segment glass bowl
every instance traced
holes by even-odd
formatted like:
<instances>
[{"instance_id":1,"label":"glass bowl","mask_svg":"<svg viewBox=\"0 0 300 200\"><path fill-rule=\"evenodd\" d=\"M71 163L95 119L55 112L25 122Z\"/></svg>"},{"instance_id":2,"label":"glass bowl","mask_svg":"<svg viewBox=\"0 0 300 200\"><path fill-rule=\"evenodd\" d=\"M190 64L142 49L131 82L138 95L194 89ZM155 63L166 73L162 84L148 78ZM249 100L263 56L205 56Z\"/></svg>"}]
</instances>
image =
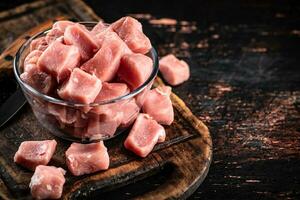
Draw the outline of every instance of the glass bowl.
<instances>
[{"instance_id":1,"label":"glass bowl","mask_svg":"<svg viewBox=\"0 0 300 200\"><path fill-rule=\"evenodd\" d=\"M19 49L14 59L14 73L17 80L38 121L54 135L67 140L76 142L85 143L95 142L112 138L128 129L134 121L140 110L145 96L150 89L157 74L158 70L158 57L155 49L153 48L146 55L152 59L153 63L153 69L150 76L141 86L127 94L114 99L88 104L83 104L67 101L51 96L46 95L40 92L21 80L20 75L22 72L24 60L29 52L31 41L37 38L45 36L50 30L46 30L37 34L26 41ZM96 22L79 22L89 30L96 25Z\"/></svg>"}]
</instances>

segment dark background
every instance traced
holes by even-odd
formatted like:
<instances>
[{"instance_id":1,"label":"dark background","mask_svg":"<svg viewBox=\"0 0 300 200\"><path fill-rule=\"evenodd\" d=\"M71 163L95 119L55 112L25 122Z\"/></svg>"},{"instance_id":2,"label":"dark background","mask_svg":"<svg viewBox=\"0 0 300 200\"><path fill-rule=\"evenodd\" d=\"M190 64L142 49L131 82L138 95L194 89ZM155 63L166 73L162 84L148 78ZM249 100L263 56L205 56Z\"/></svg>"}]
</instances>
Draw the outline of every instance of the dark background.
<instances>
[{"instance_id":1,"label":"dark background","mask_svg":"<svg viewBox=\"0 0 300 200\"><path fill-rule=\"evenodd\" d=\"M167 17L180 21L184 20L196 25L197 30L190 33L177 33L164 27L150 28L145 21L145 26L151 38L161 55L171 52L188 61L191 66L192 75L190 81L173 89L178 95L184 99L195 115L209 125L214 145L213 161L208 175L204 182L192 196L192 199L300 199L300 193L300 82L300 7L298 1L250 1L246 0L236 1L193 1L189 0L179 1L128 1L120 0L98 1L87 0L86 3L92 7L97 14L107 22L111 22L125 15L132 13L148 13L156 18ZM145 183L124 188L108 197L120 197L127 198L125 193L141 189ZM12 1L0 1L0 10L5 10L30 1L16 0ZM189 47L181 46L185 42ZM175 47L168 44L174 43Z\"/></svg>"}]
</instances>

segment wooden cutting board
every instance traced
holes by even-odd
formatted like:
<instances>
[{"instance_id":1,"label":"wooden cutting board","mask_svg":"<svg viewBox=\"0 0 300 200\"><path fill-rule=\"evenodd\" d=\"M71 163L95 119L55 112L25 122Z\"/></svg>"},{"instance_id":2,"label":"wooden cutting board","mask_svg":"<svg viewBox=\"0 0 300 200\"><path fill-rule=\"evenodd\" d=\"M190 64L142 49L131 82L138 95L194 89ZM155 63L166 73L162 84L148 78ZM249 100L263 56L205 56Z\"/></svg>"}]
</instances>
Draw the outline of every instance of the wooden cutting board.
<instances>
[{"instance_id":1,"label":"wooden cutting board","mask_svg":"<svg viewBox=\"0 0 300 200\"><path fill-rule=\"evenodd\" d=\"M125 185L139 181L135 184L143 184L143 180L161 173L167 173L165 180L158 185L154 185L150 190L142 193L137 192L136 199L160 199L185 198L195 191L207 174L212 157L212 143L208 128L197 118L193 114L179 97L172 93L171 97L175 110L175 122L170 126L166 126L167 138L165 142L156 146L154 151L146 158L142 159L124 149L123 142L129 132L125 132L119 136L105 143L109 150L110 160L110 170L79 177L75 177L67 173L63 195L62 199L78 199L92 195L94 191L110 192ZM22 6L10 11L0 13L0 42L0 48L5 49L0 56L0 78L5 76L13 79L12 70L12 60L17 50L24 41L36 33L50 27L55 20L62 19L69 19L81 21L96 21L100 19L89 7L79 0L69 0L65 1L40 1ZM13 156L22 141L54 138L50 133L39 125L28 104L10 122L0 129L0 194L3 199L11 199L18 198L31 199L28 187L32 173L14 164ZM66 169L64 152L71 143L55 138L58 142L58 148L49 165L55 165ZM154 85L163 85L162 79L157 78ZM12 26L14 30L12 35L11 31Z\"/></svg>"}]
</instances>

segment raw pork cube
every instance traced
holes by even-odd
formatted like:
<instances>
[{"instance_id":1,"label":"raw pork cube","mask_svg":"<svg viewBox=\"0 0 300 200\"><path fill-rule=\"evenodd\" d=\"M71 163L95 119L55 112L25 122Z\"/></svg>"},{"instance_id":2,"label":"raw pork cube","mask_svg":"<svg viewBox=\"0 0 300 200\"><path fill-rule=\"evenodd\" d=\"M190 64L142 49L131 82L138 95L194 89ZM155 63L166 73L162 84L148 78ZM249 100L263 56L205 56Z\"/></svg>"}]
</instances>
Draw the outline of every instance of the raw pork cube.
<instances>
[{"instance_id":1,"label":"raw pork cube","mask_svg":"<svg viewBox=\"0 0 300 200\"><path fill-rule=\"evenodd\" d=\"M94 102L96 103L102 101L110 100L124 95L130 92L129 89L126 84L122 83L110 83L104 82L102 86L102 88L100 92L96 98ZM124 101L118 101L118 102L107 104L96 106L90 111L99 115L101 114L102 115L109 119L110 118L114 118L118 113L116 112L120 112L120 108L122 105ZM117 126L121 123L119 123L115 126Z\"/></svg>"},{"instance_id":2,"label":"raw pork cube","mask_svg":"<svg viewBox=\"0 0 300 200\"><path fill-rule=\"evenodd\" d=\"M108 169L109 165L109 156L107 150L102 141L101 142L89 144L85 144L73 143L71 145L66 152L66 161L68 168L74 176L79 176L84 174L88 174L96 172L101 170L105 170Z\"/></svg>"},{"instance_id":3,"label":"raw pork cube","mask_svg":"<svg viewBox=\"0 0 300 200\"><path fill-rule=\"evenodd\" d=\"M43 52L38 61L38 65L41 69L43 71L50 74L55 77L56 77L57 81L60 82L69 77L69 76L74 68L79 65L80 59L80 54L78 49L74 46L70 46L62 44L60 41L55 41L50 44L48 48Z\"/></svg>"},{"instance_id":4,"label":"raw pork cube","mask_svg":"<svg viewBox=\"0 0 300 200\"><path fill-rule=\"evenodd\" d=\"M54 78L50 75L44 72L43 72L36 68L36 65L34 65L29 72L25 72L20 75L20 77L22 80L22 81L26 83L38 91L44 94L48 94L52 92L56 84L56 82Z\"/></svg>"},{"instance_id":5,"label":"raw pork cube","mask_svg":"<svg viewBox=\"0 0 300 200\"><path fill-rule=\"evenodd\" d=\"M164 79L171 85L175 86L180 84L187 80L188 80L189 76L190 76L190 72L188 64L184 61L177 58L172 54L170 54L160 59L159 63L159 67L160 71L161 72Z\"/></svg>"},{"instance_id":6,"label":"raw pork cube","mask_svg":"<svg viewBox=\"0 0 300 200\"><path fill-rule=\"evenodd\" d=\"M90 118L87 128L87 132L86 132L85 136L94 139L99 139L105 136L113 136L121 122L123 114L124 113L116 111L110 110L111 114L101 115L100 115L97 117Z\"/></svg>"},{"instance_id":7,"label":"raw pork cube","mask_svg":"<svg viewBox=\"0 0 300 200\"><path fill-rule=\"evenodd\" d=\"M131 17L123 17L111 25L112 29L120 36L132 51L136 53L140 53L144 54L148 52L151 48L151 43L147 36L143 33L141 23L139 22L135 19Z\"/></svg>"},{"instance_id":8,"label":"raw pork cube","mask_svg":"<svg viewBox=\"0 0 300 200\"><path fill-rule=\"evenodd\" d=\"M87 126L88 120L88 116L83 112L79 110L77 110L76 113L76 119L73 125L74 125L75 128L83 128Z\"/></svg>"},{"instance_id":9,"label":"raw pork cube","mask_svg":"<svg viewBox=\"0 0 300 200\"><path fill-rule=\"evenodd\" d=\"M56 119L62 123L69 124L71 124L75 122L77 118L76 117L76 110L73 109L69 107L62 105L52 103L48 103L48 113L54 115Z\"/></svg>"},{"instance_id":10,"label":"raw pork cube","mask_svg":"<svg viewBox=\"0 0 300 200\"><path fill-rule=\"evenodd\" d=\"M92 34L96 35L100 33L106 29L108 27L101 21L99 21L93 28L91 31Z\"/></svg>"},{"instance_id":11,"label":"raw pork cube","mask_svg":"<svg viewBox=\"0 0 300 200\"><path fill-rule=\"evenodd\" d=\"M58 92L58 95L63 99L68 100L74 102L88 104L94 102L94 101L101 89L102 85L101 80L100 80L95 76L89 74L85 72L78 68L75 68L71 74L69 80L65 82Z\"/></svg>"},{"instance_id":12,"label":"raw pork cube","mask_svg":"<svg viewBox=\"0 0 300 200\"><path fill-rule=\"evenodd\" d=\"M166 134L164 128L160 125L148 115L140 113L137 118L129 134L124 143L125 148L135 153L136 154L141 157L145 157L151 152L154 147L156 143L165 141L165 136Z\"/></svg>"},{"instance_id":13,"label":"raw pork cube","mask_svg":"<svg viewBox=\"0 0 300 200\"><path fill-rule=\"evenodd\" d=\"M136 89L137 88L143 84L149 77L151 75L153 63L151 59L151 58L148 57L142 54L127 54L122 57L120 67L118 71L118 76L123 80L130 85L132 90Z\"/></svg>"},{"instance_id":14,"label":"raw pork cube","mask_svg":"<svg viewBox=\"0 0 300 200\"><path fill-rule=\"evenodd\" d=\"M122 96L130 92L130 91L126 84L124 83L110 83L104 82L102 86L102 88L100 92L97 96L95 100L95 102L97 102L109 100L114 99L118 97Z\"/></svg>"},{"instance_id":15,"label":"raw pork cube","mask_svg":"<svg viewBox=\"0 0 300 200\"><path fill-rule=\"evenodd\" d=\"M53 24L52 29L57 29L64 33L67 27L75 24L74 22L65 20L61 20L63 21L58 21Z\"/></svg>"},{"instance_id":16,"label":"raw pork cube","mask_svg":"<svg viewBox=\"0 0 300 200\"><path fill-rule=\"evenodd\" d=\"M101 89L102 85L101 81L95 76L89 74L85 72L78 68L75 68L72 73L68 81L65 82L62 86L58 92L58 95L63 99L68 100L74 102L88 104L94 102L95 99L99 93Z\"/></svg>"},{"instance_id":17,"label":"raw pork cube","mask_svg":"<svg viewBox=\"0 0 300 200\"><path fill-rule=\"evenodd\" d=\"M41 37L36 39L35 39L31 41L30 46L30 51L38 50L43 51L48 47L48 44L45 38L46 37Z\"/></svg>"},{"instance_id":18,"label":"raw pork cube","mask_svg":"<svg viewBox=\"0 0 300 200\"><path fill-rule=\"evenodd\" d=\"M57 168L53 166L48 166L38 165L31 179L29 186L31 190L32 197L36 199L57 199L61 198L63 187L65 180L64 176L66 172L65 171L65 170L61 168Z\"/></svg>"},{"instance_id":19,"label":"raw pork cube","mask_svg":"<svg viewBox=\"0 0 300 200\"><path fill-rule=\"evenodd\" d=\"M14 157L14 162L15 162L31 170L33 170L39 165L47 165L51 158L54 153L57 143L55 140L45 140L43 141L28 141L22 142L19 148Z\"/></svg>"},{"instance_id":20,"label":"raw pork cube","mask_svg":"<svg viewBox=\"0 0 300 200\"><path fill-rule=\"evenodd\" d=\"M63 36L66 28L71 25L73 25L76 23L69 21L58 21L54 23L51 30L48 32L45 38L45 39L47 42L49 44L55 40Z\"/></svg>"},{"instance_id":21,"label":"raw pork cube","mask_svg":"<svg viewBox=\"0 0 300 200\"><path fill-rule=\"evenodd\" d=\"M132 123L137 117L139 113L140 108L136 103L135 99L131 99L122 104L121 109L123 114L121 122L121 126L123 127L127 127L132 124Z\"/></svg>"},{"instance_id":22,"label":"raw pork cube","mask_svg":"<svg viewBox=\"0 0 300 200\"><path fill-rule=\"evenodd\" d=\"M94 74L103 81L108 81L112 80L115 76L120 64L120 60L124 53L125 47L126 49L126 44L119 38L117 34L111 32L109 37L105 38L100 49L94 56L94 57L89 60L81 66L81 70L82 69L90 73L90 74Z\"/></svg>"},{"instance_id":23,"label":"raw pork cube","mask_svg":"<svg viewBox=\"0 0 300 200\"><path fill-rule=\"evenodd\" d=\"M26 72L30 72L32 69L37 70L36 65L38 61L38 60L43 52L39 50L34 50L30 52L26 57L24 61L24 67L23 71Z\"/></svg>"},{"instance_id":24,"label":"raw pork cube","mask_svg":"<svg viewBox=\"0 0 300 200\"><path fill-rule=\"evenodd\" d=\"M150 90L145 98L145 100L142 108L144 113L148 114L155 120L159 123L162 124L169 125L173 122L174 118L174 113L172 103L170 99L171 87L167 86L162 86L164 87L160 87Z\"/></svg>"},{"instance_id":25,"label":"raw pork cube","mask_svg":"<svg viewBox=\"0 0 300 200\"><path fill-rule=\"evenodd\" d=\"M85 61L91 58L94 54L99 48L98 44L97 44L95 36L88 31L84 26L78 24L74 24L76 25L68 26L66 29L64 35L64 39L65 43L70 45L74 45L79 48L82 60Z\"/></svg>"}]
</instances>

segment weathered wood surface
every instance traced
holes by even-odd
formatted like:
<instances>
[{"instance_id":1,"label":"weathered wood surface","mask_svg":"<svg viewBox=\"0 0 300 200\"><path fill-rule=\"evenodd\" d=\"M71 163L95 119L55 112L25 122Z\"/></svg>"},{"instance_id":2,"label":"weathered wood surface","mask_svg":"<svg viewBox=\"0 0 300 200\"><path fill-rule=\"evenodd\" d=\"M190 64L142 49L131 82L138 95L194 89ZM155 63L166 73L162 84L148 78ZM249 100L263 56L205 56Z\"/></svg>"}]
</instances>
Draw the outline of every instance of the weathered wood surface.
<instances>
[{"instance_id":1,"label":"weathered wood surface","mask_svg":"<svg viewBox=\"0 0 300 200\"><path fill-rule=\"evenodd\" d=\"M121 186L143 179L150 176L154 176L162 171L167 171L163 175L168 177L158 185L152 185L147 191L143 190L130 197L141 199L185 198L195 191L206 175L210 164L212 151L211 140L207 127L197 118L192 114L183 101L174 94L171 96L175 111L175 121L170 127L166 127L167 134L167 138L166 142L156 146L155 151L145 159L141 159L124 149L122 145L127 133L106 142L109 149L110 160L111 164L108 171L93 174L89 176L74 177L67 173L67 181L64 188L63 199L68 199L81 198L84 196L91 196L94 190L101 191L103 197L110 198L103 192L110 192ZM16 42L11 41L5 44L1 44L0 48L4 49L2 45L9 48L4 51L0 57L0 69L5 76L2 80L3 84L7 84L8 79L13 79L11 71L12 63L11 59L15 54L18 46L27 38L36 32L47 28L56 18L74 18L78 20L99 20L93 13L78 0L70 0L65 2L57 1L34 2L34 4L26 5L12 11L7 14L0 13L0 26L5 27L8 25L15 27L21 37L16 40L17 34L11 36ZM32 173L13 163L13 156L19 145L22 141L52 138L48 131L41 127L38 123L29 107L27 105L18 115L3 128L0 129L0 173L2 181L0 185L2 198L30 198L28 186ZM64 152L70 143L58 139L58 148L50 164L66 168L64 156ZM35 28L25 34L23 34L29 24L34 26L48 19L51 20L42 24L39 28ZM5 31L9 31L8 27L1 30L0 37L4 37ZM158 78L155 83L160 86L163 82ZM27 8L31 12L26 12ZM68 8L72 5L72 9ZM10 24L6 21L11 21Z\"/></svg>"},{"instance_id":2,"label":"weathered wood surface","mask_svg":"<svg viewBox=\"0 0 300 200\"><path fill-rule=\"evenodd\" d=\"M241 1L220 1L216 0L198 1L189 0L179 1L146 1L126 1L113 0L101 2L86 0L104 20L109 22L129 13L141 13L135 16L144 18L144 23L152 33L151 37L162 56L170 51L188 61L191 66L191 79L186 83L173 89L187 104L198 118L208 124L212 136L214 149L213 153L214 157L208 176L196 192L192 195L191 199L300 199L300 69L300 2L292 0L284 1L269 1L263 0ZM153 18L174 18L176 25L166 25L149 23Z\"/></svg>"}]
</instances>

